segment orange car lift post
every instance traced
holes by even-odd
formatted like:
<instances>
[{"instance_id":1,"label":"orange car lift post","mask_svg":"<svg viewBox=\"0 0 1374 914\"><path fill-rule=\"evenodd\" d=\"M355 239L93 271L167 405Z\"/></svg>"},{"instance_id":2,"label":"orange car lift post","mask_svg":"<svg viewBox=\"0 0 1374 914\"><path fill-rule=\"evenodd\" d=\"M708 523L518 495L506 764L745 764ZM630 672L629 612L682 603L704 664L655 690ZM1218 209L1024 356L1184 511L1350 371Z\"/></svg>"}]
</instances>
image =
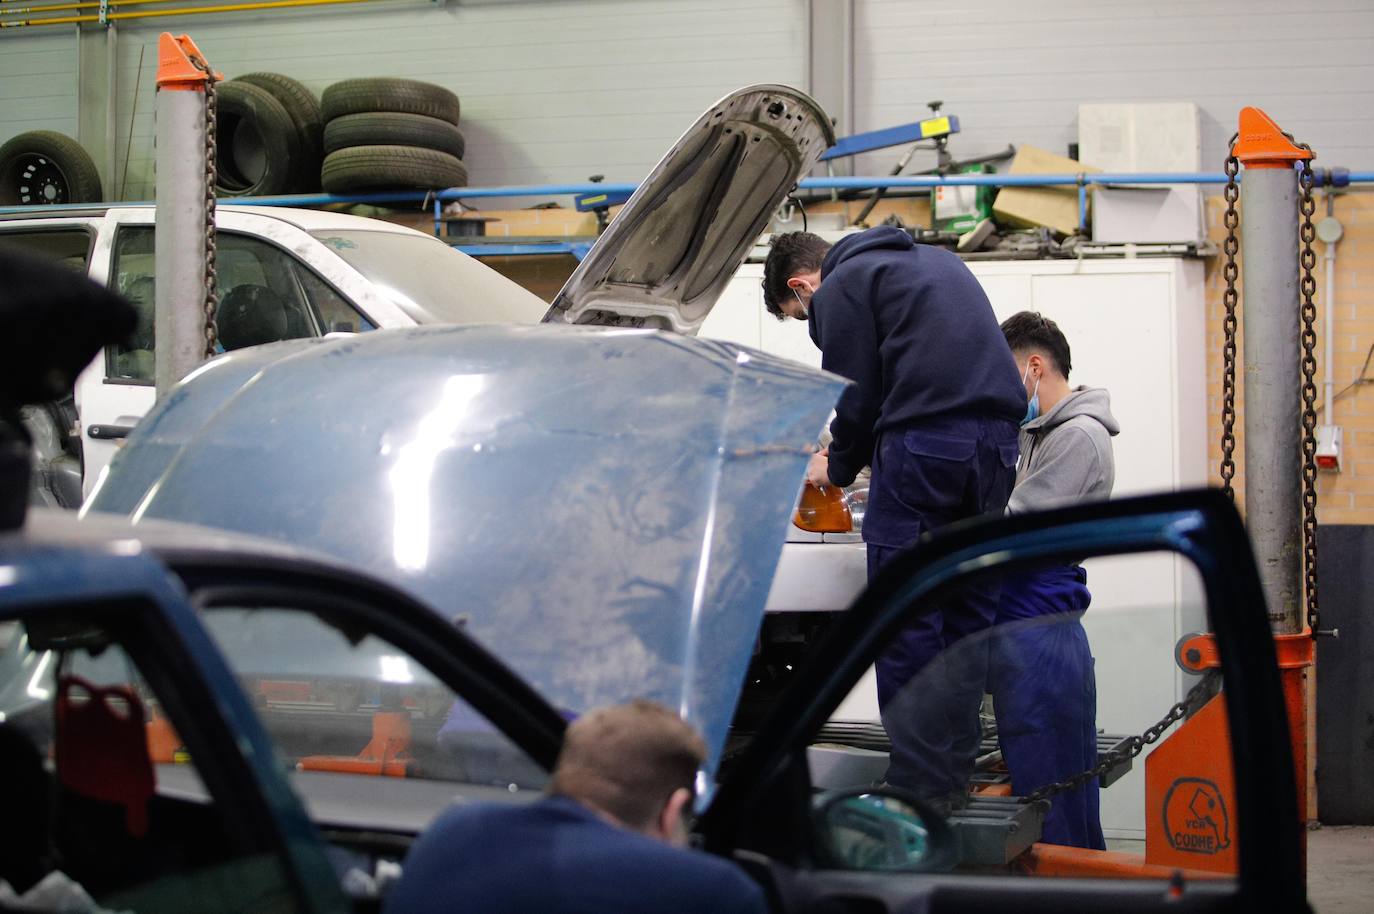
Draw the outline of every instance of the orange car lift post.
<instances>
[{"instance_id":1,"label":"orange car lift post","mask_svg":"<svg viewBox=\"0 0 1374 914\"><path fill-rule=\"evenodd\" d=\"M1195 879L1238 874L1239 858L1235 840L1235 788L1224 696L1219 693L1169 735L1146 759L1146 848L1144 856L1035 844L1015 865L1037 875L1166 878L1176 873ZM1291 486L1257 487L1248 494L1248 522L1262 572L1274 635L1295 768L1299 811L1307 810L1307 682L1314 659L1314 642L1298 611L1302 586L1295 558L1301 533L1291 514L1270 511L1268 501L1298 503L1297 408L1289 409L1282 399L1290 395L1296 408L1298 388L1258 391L1246 371L1247 442L1259 439L1250 425L1252 414L1267 411L1292 427L1287 443L1256 458L1273 457L1276 466L1292 466ZM1249 106L1241 111L1234 154L1250 176L1245 183L1251 256L1247 265L1247 364L1259 355L1251 345L1251 324L1273 317L1291 322L1293 374L1297 363L1297 162L1312 158L1311 150L1298 147L1264 112ZM1186 669L1200 673L1221 667L1214 637L1204 634L1187 638L1177 647L1177 662ZM1250 266L1280 271L1281 283L1251 271ZM1251 478L1251 456L1263 448L1254 445L1246 451L1247 478ZM1250 306L1262 294L1273 311ZM1274 561L1269 551L1286 551L1287 561ZM1269 248L1256 251L1258 235L1264 235ZM1292 290L1287 302L1273 289ZM1307 846L1302 830L1303 872ZM1271 528L1260 532L1255 526L1268 522ZM1277 530L1269 518L1281 517Z\"/></svg>"}]
</instances>

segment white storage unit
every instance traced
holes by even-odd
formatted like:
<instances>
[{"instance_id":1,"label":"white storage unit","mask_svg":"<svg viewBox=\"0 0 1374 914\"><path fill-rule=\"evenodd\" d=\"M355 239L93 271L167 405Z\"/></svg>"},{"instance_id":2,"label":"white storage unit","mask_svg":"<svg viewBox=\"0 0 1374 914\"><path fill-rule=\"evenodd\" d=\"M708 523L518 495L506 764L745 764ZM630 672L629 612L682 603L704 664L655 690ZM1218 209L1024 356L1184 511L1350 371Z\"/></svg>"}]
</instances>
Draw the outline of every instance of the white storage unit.
<instances>
[{"instance_id":1,"label":"white storage unit","mask_svg":"<svg viewBox=\"0 0 1374 914\"><path fill-rule=\"evenodd\" d=\"M1073 356L1072 383L1108 388L1122 432L1113 442L1117 469L1115 495L1124 496L1202 486L1208 479L1203 266L1199 260L1162 259L976 262L969 265L986 290L1000 321L1019 310L1035 310L1056 321L1069 339ZM1095 654L1098 677L1098 726L1114 733L1138 733L1159 719L1190 685L1173 662L1174 645L1184 634L1206 629L1204 604L1196 574L1179 559L1160 554L1088 562L1087 567L1094 602L1083 620ZM801 321L778 322L764 311L761 292L762 264L745 264L707 321L701 335L735 341L819 367L820 357ZM1130 774L1102 794L1104 828L1111 838L1144 838L1143 761ZM836 717L877 720L876 694L870 677L849 698Z\"/></svg>"}]
</instances>

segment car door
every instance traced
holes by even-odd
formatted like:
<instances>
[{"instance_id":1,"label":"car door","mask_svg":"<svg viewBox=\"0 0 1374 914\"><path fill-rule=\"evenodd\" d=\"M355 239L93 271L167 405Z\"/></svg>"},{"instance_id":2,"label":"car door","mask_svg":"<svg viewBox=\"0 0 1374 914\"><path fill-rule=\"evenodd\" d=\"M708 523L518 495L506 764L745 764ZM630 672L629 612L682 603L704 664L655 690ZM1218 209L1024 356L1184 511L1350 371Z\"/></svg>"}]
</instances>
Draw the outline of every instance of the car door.
<instances>
[{"instance_id":1,"label":"car door","mask_svg":"<svg viewBox=\"0 0 1374 914\"><path fill-rule=\"evenodd\" d=\"M139 313L139 324L130 339L106 348L77 379L76 399L84 435L84 494L88 495L121 442L155 402L154 369L154 303L155 281L154 248L154 210L148 206L110 209L91 259L90 275L133 302ZM252 215L228 213L221 217L217 248L216 287L221 300L218 349L225 351L282 339L316 337L337 328L371 329L374 325L345 297L299 258L298 254L265 237L261 223L275 221Z\"/></svg>"},{"instance_id":2,"label":"car door","mask_svg":"<svg viewBox=\"0 0 1374 914\"><path fill-rule=\"evenodd\" d=\"M708 848L738 854L771 889L781 910L928 911L1230 910L1249 904L1268 910L1306 910L1294 768L1276 659L1253 556L1237 513L1218 493L1202 492L1135 499L1009 519L965 524L925 537L879 576L830 632L769 717L735 756L701 828ZM1135 663L1095 669L1081 618L1092 613L1091 595L1130 585L1134 565L1154 554L1170 556L1180 590L1200 601L1219 655L1210 674L1199 679L1170 645L1137 644ZM874 661L899 664L903 643L932 620L990 599L994 622L980 632L945 638L943 650L907 679L896 675L883 707L885 727L864 733L837 732L825 724ZM969 757L972 770L945 817L924 798L911 801L905 850L893 857L872 814L858 813L868 829L832 829L849 798L827 807L825 796L868 795L861 804L885 804L884 791L916 797L931 757L961 777L957 760ZM1095 684L1109 676L1144 685L1174 679L1186 699L1142 718L1096 702ZM1144 735L1139 754L1082 750L1102 729L1123 724ZM972 682L991 693L992 708L974 706L979 747L968 756L954 750L969 733L967 703L953 699ZM1107 850L1068 846L1062 827L1100 820ZM1105 760L1112 770L1070 791L1052 786ZM1118 609L1112 638L1131 639L1141 628L1129 611ZM1114 817L1113 805L1135 807L1143 841ZM904 853L916 845L949 853L938 865ZM1045 787L1045 803L1020 799L1030 787ZM1098 812L1084 815L1091 794Z\"/></svg>"},{"instance_id":3,"label":"car door","mask_svg":"<svg viewBox=\"0 0 1374 914\"><path fill-rule=\"evenodd\" d=\"M47 899L91 897L80 909L243 912L259 910L325 912L349 909L321 843L276 763L270 741L168 571L145 553L119 554L50 545L33 549L10 540L0 584L0 762L5 827L0 852L0 876L19 894L41 883Z\"/></svg>"}]
</instances>

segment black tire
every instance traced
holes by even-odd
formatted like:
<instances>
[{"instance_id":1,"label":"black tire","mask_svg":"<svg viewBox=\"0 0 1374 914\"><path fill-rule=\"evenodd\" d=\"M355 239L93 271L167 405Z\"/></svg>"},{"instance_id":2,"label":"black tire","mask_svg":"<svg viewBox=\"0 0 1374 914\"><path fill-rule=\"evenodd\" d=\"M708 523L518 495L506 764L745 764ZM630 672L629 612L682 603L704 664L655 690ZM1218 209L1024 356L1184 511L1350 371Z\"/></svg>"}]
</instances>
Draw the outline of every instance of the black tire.
<instances>
[{"instance_id":1,"label":"black tire","mask_svg":"<svg viewBox=\"0 0 1374 914\"><path fill-rule=\"evenodd\" d=\"M103 196L100 178L93 160L75 140L58 132L41 130L19 134L0 146L0 205L48 205L99 202Z\"/></svg>"},{"instance_id":2,"label":"black tire","mask_svg":"<svg viewBox=\"0 0 1374 914\"><path fill-rule=\"evenodd\" d=\"M296 180L302 158L299 132L286 108L269 92L252 84L235 80L222 83L217 87L217 169L216 192L219 196L271 195L290 192Z\"/></svg>"},{"instance_id":3,"label":"black tire","mask_svg":"<svg viewBox=\"0 0 1374 914\"><path fill-rule=\"evenodd\" d=\"M458 97L449 90L433 84L412 80L392 78L367 78L345 80L330 86L323 92L322 105L325 122L348 115L375 112L390 112L422 115L443 120L455 125L459 124L460 106Z\"/></svg>"},{"instance_id":4,"label":"black tire","mask_svg":"<svg viewBox=\"0 0 1374 914\"><path fill-rule=\"evenodd\" d=\"M449 122L421 115L386 112L344 115L329 122L324 131L324 149L327 154L347 147L377 145L393 145L433 149L461 159L465 151L465 139L457 127Z\"/></svg>"},{"instance_id":5,"label":"black tire","mask_svg":"<svg viewBox=\"0 0 1374 914\"><path fill-rule=\"evenodd\" d=\"M280 102L295 123L300 136L301 153L295 189L302 191L317 191L320 186L320 168L324 154L323 141L324 120L321 105L314 93L302 83L286 75L269 72L256 72L237 77L235 81L245 82L265 90Z\"/></svg>"},{"instance_id":6,"label":"black tire","mask_svg":"<svg viewBox=\"0 0 1374 914\"><path fill-rule=\"evenodd\" d=\"M322 168L322 185L327 193L344 193L390 189L439 189L467 185L467 172L464 163L453 156L435 150L393 145L352 146L327 155Z\"/></svg>"}]
</instances>

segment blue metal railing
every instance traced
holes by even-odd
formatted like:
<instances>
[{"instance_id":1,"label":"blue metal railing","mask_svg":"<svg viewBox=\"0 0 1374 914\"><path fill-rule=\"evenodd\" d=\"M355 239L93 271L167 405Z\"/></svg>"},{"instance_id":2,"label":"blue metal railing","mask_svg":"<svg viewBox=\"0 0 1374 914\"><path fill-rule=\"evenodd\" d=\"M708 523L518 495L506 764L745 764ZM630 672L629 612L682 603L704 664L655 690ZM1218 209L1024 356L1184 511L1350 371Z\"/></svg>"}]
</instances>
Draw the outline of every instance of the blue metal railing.
<instances>
[{"instance_id":1,"label":"blue metal railing","mask_svg":"<svg viewBox=\"0 0 1374 914\"><path fill-rule=\"evenodd\" d=\"M1227 179L1223 172L1089 173L1041 175L996 174L960 174L952 175L824 177L802 179L800 190L866 190L870 189L931 188L943 186L1040 187L1074 187L1078 188L1080 227L1086 227L1088 187L1098 185L1224 184ZM442 220L442 205L447 202L493 198L566 196L593 193L632 193L638 189L638 184L577 182L547 184L449 188L437 191L388 191L352 195L312 194L223 198L223 205L306 207L334 205L408 203L433 206L437 230ZM1374 171L1317 170L1318 187L1329 181L1337 186L1374 183ZM0 207L0 214L10 214L89 209L98 204L72 204L46 207L24 206ZM151 201L118 205L151 205Z\"/></svg>"}]
</instances>

